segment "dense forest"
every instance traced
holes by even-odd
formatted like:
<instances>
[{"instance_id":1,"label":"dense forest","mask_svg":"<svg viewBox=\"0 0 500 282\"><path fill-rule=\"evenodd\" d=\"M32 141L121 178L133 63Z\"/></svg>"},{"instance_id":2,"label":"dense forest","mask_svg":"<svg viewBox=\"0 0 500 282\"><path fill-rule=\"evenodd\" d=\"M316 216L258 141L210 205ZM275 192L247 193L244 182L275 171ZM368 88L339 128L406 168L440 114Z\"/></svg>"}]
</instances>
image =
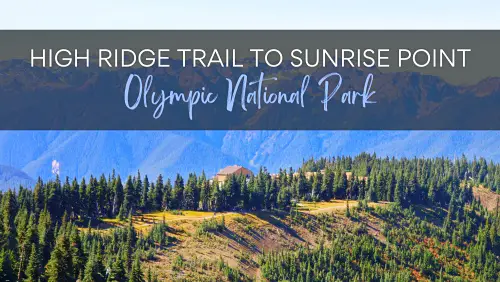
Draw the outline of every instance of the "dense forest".
<instances>
[{"instance_id":1,"label":"dense forest","mask_svg":"<svg viewBox=\"0 0 500 282\"><path fill-rule=\"evenodd\" d=\"M350 279L362 281L411 281L411 272L400 271L403 266L418 265L421 273L436 280L444 277L434 272L438 266L429 252L414 244L409 238L423 234L440 242L451 242L456 246L467 249L468 267L476 274L475 279L486 281L500 281L500 221L498 213L486 212L472 197L472 186L481 184L495 191L500 191L500 165L481 159L468 160L464 157L453 160L442 158L426 159L422 158L408 159L380 158L373 154L363 153L354 157L325 158L305 161L300 169L285 168L272 176L264 167L254 176L233 175L223 183L212 181L203 173L199 176L193 173L185 180L181 175L165 180L161 174L153 181L139 172L123 181L120 175L110 174L81 180L57 177L45 182L40 178L32 189L20 187L0 194L0 281L7 281L157 281L155 273L143 268L141 262L155 256L156 250L168 247L167 223L158 221L148 233L137 232L132 225L131 216L152 211L173 210L244 211L272 210L292 211L298 201L326 201L332 199L355 199L365 202L387 201L395 203L388 209L371 212L401 228L388 227L384 229L389 243L382 243L367 235L356 235L338 232L332 239L334 243L316 248L265 254L261 259L264 277L272 281L331 281ZM447 210L442 228L435 228L414 217L413 208L421 205ZM129 224L102 234L91 228L102 218L116 218ZM441 273L451 275L454 269L440 269ZM451 246L448 255L457 256Z\"/></svg>"},{"instance_id":2,"label":"dense forest","mask_svg":"<svg viewBox=\"0 0 500 282\"><path fill-rule=\"evenodd\" d=\"M489 216L475 200L467 209L461 210L457 208L456 216L447 218L442 229L418 217L412 208L405 209L395 206L385 209L378 208L367 212L389 223L384 226L383 235L388 242L382 242L362 230L347 232L343 230L332 232L331 245L321 244L314 248L303 247L293 251L281 251L267 253L260 258L261 272L270 281L414 281L418 277L423 280L438 281L500 281L500 243L499 232L500 220L499 215Z\"/></svg>"}]
</instances>

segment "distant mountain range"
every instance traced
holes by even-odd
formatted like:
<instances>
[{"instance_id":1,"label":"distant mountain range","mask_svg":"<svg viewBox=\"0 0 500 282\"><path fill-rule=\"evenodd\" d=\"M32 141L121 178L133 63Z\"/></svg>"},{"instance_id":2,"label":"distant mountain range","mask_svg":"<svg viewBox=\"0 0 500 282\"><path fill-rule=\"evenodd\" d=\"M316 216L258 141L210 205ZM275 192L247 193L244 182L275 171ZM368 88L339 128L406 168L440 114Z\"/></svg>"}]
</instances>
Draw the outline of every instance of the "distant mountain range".
<instances>
[{"instance_id":1,"label":"distant mountain range","mask_svg":"<svg viewBox=\"0 0 500 282\"><path fill-rule=\"evenodd\" d=\"M18 188L20 184L24 187L31 187L36 183L33 179L24 172L15 168L7 166L0 165L0 191L4 191L9 188Z\"/></svg>"},{"instance_id":2,"label":"distant mountain range","mask_svg":"<svg viewBox=\"0 0 500 282\"><path fill-rule=\"evenodd\" d=\"M168 177L174 176L178 172L185 176L190 172L200 173L204 170L211 177L222 167L237 164L245 166L255 171L261 166L265 166L272 172L284 168L301 166L303 159L314 157L344 155L353 155L363 151L375 152L380 156L413 157L418 156L433 157L437 156L460 157L462 153L469 157L480 156L496 161L500 161L500 132L494 131L0 131L0 164L23 170L0 168L0 182L6 184L25 181L23 185L30 183L39 176L45 179L53 178L50 165L54 159L60 163L61 176L79 177L111 173L113 168L123 176L140 171L154 177L160 173Z\"/></svg>"},{"instance_id":3,"label":"distant mountain range","mask_svg":"<svg viewBox=\"0 0 500 282\"><path fill-rule=\"evenodd\" d=\"M325 68L301 70L293 70L285 66L278 68L184 68L176 60L170 68L152 68L104 70L92 65L88 68L71 68L65 69L32 67L23 60L0 61L0 97L4 102L0 104L1 129L147 129L257 129L346 129L399 129L445 130L450 129L483 130L500 129L500 111L496 108L500 103L500 78L486 78L473 85L456 85L448 83L440 77L413 72L381 72L375 68ZM193 111L193 120L189 119L187 103L177 101L165 107L165 114L158 119L152 117L154 108L150 102L146 109L145 102L132 112L124 104L124 88L131 72L143 77L154 74L154 83L151 91L169 90L187 93L194 89L205 89L224 96L209 105L196 105ZM239 104L241 99L236 99L233 112L226 111L228 84L225 78L235 81L242 74L248 75L250 81L259 77L261 73L278 78L269 87L269 92L275 91L294 92L302 85L305 74L310 74L311 78L304 100L304 108L292 103L264 104L258 111L256 105L248 106L245 112ZM362 91L369 74L374 74L372 90L377 92L370 100L378 103L364 108L360 105L362 98L358 97L354 106L341 103L342 93L348 91ZM342 84L339 91L328 105L328 111L324 111L322 102L324 98L323 86L318 85L320 78L337 71L342 75Z\"/></svg>"},{"instance_id":4,"label":"distant mountain range","mask_svg":"<svg viewBox=\"0 0 500 282\"><path fill-rule=\"evenodd\" d=\"M312 157L344 155L353 155L363 151L375 152L380 156L412 157L459 156L480 156L500 162L500 131L265 131L219 131L0 131L0 164L11 167L0 170L0 189L17 183L28 184L39 176L45 179L53 178L51 163L56 159L60 164L61 176L78 177L108 174L114 169L121 175L135 174L138 170L154 177L160 173L170 178L178 172L185 176L190 172L200 173L204 170L208 176L212 176L222 167L237 164L245 166L255 171L261 166L265 166L272 172L284 168L300 166L303 160ZM376 74L380 92L376 99L383 99L385 107L376 110L380 112L392 109L391 116L403 119L425 119L429 122L443 125L450 121L462 124L473 124L481 115L486 120L485 127L499 124L500 114L496 107L500 102L500 78L489 78L471 86L453 86L437 77L415 73L393 73L383 74L374 69L368 71ZM4 99L26 99L18 94L41 89L49 94L58 89L78 89L84 93L95 96L101 93L102 87L122 87L127 75L126 71L102 72L94 68L66 71L32 68L22 60L0 61L0 95L5 95ZM167 77L165 83L183 86L204 83L213 83L208 79L223 76L224 69L204 69L202 73L190 70L180 70L180 65L169 69L159 69L147 70ZM367 70L347 68L342 70L347 80L356 85L363 85ZM51 114L43 112L44 107L36 107L38 101L31 101L34 105L27 105L24 110L38 112L31 114L40 119L50 118ZM264 121L282 117L264 109L261 115L254 117ZM345 120L367 119L365 115L345 111ZM102 123L101 117L82 114L80 118L87 119L92 118ZM383 121L386 117L382 115L370 115L370 120ZM285 75L286 69L281 70L269 69L269 73L274 72ZM57 109L68 110L62 105L55 105ZM288 112L286 117L297 118ZM20 109L7 109L13 113ZM9 116L9 112L5 112L5 121ZM107 112L105 107L99 112Z\"/></svg>"}]
</instances>

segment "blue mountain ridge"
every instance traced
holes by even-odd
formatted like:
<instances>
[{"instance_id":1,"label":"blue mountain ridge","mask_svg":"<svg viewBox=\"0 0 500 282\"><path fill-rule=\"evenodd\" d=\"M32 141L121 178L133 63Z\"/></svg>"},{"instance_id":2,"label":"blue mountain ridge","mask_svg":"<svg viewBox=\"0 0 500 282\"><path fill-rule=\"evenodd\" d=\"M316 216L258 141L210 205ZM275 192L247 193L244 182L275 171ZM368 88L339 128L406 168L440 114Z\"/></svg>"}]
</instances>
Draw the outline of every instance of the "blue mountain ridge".
<instances>
[{"instance_id":1,"label":"blue mountain ridge","mask_svg":"<svg viewBox=\"0 0 500 282\"><path fill-rule=\"evenodd\" d=\"M55 178L50 169L52 161L57 160L60 164L61 177L87 177L91 175L110 174L114 168L121 175L135 174L138 170L153 177L160 173L167 177L173 177L178 172L185 176L191 172L200 173L204 171L210 178L223 166L238 164L256 171L263 165L274 173L280 168L299 167L304 159L323 156L352 155L362 152L375 152L380 156L411 157L458 157L462 155L484 157L489 160L500 161L500 131L221 131L208 131L0 131L0 164L21 170L17 174L25 173L27 178L35 179L39 176L45 179ZM449 84L437 77L408 72L400 73L380 74L377 78L381 86L379 99L383 100L385 105L395 110L393 115L403 119L416 116L434 123L452 120L456 123L475 123L474 117L495 112L491 124L498 120L498 112L494 106L500 101L500 78L488 78L474 85L457 87ZM0 61L2 93L10 99L26 89L63 89L69 88L96 89L88 93L96 94L104 82L122 81L127 72L104 72L92 69L64 72L39 68L30 68L26 62L20 60ZM346 67L342 72L357 85L361 86L367 70ZM189 74L175 72L165 76L171 84L178 84L190 78ZM195 75L203 83L212 76L199 72ZM273 112L268 112L258 117L264 119L273 118ZM345 120L362 118L346 112ZM217 69L205 69L209 73L219 77ZM153 70L165 75L166 70ZM320 69L319 73L332 70ZM277 73L283 70L268 70Z\"/></svg>"},{"instance_id":2,"label":"blue mountain ridge","mask_svg":"<svg viewBox=\"0 0 500 282\"><path fill-rule=\"evenodd\" d=\"M35 184L34 180L21 170L8 166L0 165L0 191L3 191L13 187L15 189L21 185L24 187L31 187Z\"/></svg>"},{"instance_id":3,"label":"blue mountain ridge","mask_svg":"<svg viewBox=\"0 0 500 282\"><path fill-rule=\"evenodd\" d=\"M52 160L57 160L60 164L61 177L87 177L91 175L110 174L113 168L121 175L135 174L137 170L154 177L160 173L167 177L173 177L177 172L184 176L191 172L200 173L204 171L209 176L213 176L219 169L228 165L240 164L256 171L262 166L275 173L280 168L299 167L304 159L342 155L354 155L361 152L375 152L380 156L411 157L430 157L443 156L453 158L464 154L468 157L484 157L489 160L500 161L500 132L496 131L0 131L0 164L20 169L16 173L29 184L40 175L44 179L54 178L51 169ZM11 172L13 170L0 170L0 180Z\"/></svg>"}]
</instances>

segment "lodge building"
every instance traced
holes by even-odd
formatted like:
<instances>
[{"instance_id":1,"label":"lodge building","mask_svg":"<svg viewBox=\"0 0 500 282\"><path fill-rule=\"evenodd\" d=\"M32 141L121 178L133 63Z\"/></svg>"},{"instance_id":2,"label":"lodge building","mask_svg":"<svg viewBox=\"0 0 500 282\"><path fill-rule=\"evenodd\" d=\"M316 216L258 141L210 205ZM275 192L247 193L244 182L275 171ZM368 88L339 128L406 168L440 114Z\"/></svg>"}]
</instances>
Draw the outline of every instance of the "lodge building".
<instances>
[{"instance_id":1,"label":"lodge building","mask_svg":"<svg viewBox=\"0 0 500 282\"><path fill-rule=\"evenodd\" d=\"M217 182L222 183L226 181L231 175L240 176L238 175L243 175L247 177L248 178L252 176L254 174L250 170L244 167L236 165L231 165L233 166L228 166L222 169L215 175L214 180L219 181Z\"/></svg>"}]
</instances>

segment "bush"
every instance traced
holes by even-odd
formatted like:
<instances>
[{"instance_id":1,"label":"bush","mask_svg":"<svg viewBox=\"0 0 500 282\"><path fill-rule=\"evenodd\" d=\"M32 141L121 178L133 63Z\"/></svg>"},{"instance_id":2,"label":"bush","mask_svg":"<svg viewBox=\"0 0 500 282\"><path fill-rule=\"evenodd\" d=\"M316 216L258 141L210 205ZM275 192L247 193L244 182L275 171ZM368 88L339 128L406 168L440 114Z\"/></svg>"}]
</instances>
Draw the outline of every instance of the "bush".
<instances>
[{"instance_id":1,"label":"bush","mask_svg":"<svg viewBox=\"0 0 500 282\"><path fill-rule=\"evenodd\" d=\"M212 218L208 220L205 219L197 226L195 235L196 234L198 236L207 235L210 233L216 232L220 232L224 231L225 227L225 220L224 216L223 216L221 221L219 222L216 218Z\"/></svg>"},{"instance_id":2,"label":"bush","mask_svg":"<svg viewBox=\"0 0 500 282\"><path fill-rule=\"evenodd\" d=\"M235 216L234 221L243 225L249 225L251 223L249 219L248 221L248 218L244 217L236 217Z\"/></svg>"},{"instance_id":3,"label":"bush","mask_svg":"<svg viewBox=\"0 0 500 282\"><path fill-rule=\"evenodd\" d=\"M172 268L174 271L178 271L178 270L182 269L183 265L184 265L184 261L181 255L177 255L174 259L172 263Z\"/></svg>"},{"instance_id":4,"label":"bush","mask_svg":"<svg viewBox=\"0 0 500 282\"><path fill-rule=\"evenodd\" d=\"M184 215L182 211L180 210L173 210L170 212L174 215Z\"/></svg>"}]
</instances>

